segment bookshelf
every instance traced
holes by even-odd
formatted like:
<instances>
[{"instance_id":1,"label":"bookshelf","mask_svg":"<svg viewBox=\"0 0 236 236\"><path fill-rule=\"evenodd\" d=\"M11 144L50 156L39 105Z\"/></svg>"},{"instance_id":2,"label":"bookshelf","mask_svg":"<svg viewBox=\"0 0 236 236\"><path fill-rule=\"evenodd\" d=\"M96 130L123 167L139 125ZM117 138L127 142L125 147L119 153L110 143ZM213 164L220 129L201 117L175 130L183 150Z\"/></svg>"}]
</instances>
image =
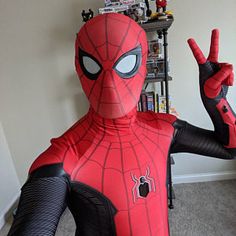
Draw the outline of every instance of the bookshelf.
<instances>
[{"instance_id":1,"label":"bookshelf","mask_svg":"<svg viewBox=\"0 0 236 236\"><path fill-rule=\"evenodd\" d=\"M169 83L172 79L172 78L169 74L168 42L167 38L168 34L168 30L171 26L174 21L173 17L172 19L160 20L149 22L142 24L141 23L141 27L147 32L145 33L154 32L157 34L158 38L161 42L161 46L163 50L162 55L162 59L164 64L163 66L163 70L161 74L159 73L153 75L152 78L146 78L145 80L144 89L144 93L151 93L146 91L147 88L150 83L160 83L160 95L165 98L165 111L166 113L170 113L169 100ZM174 208L173 203L174 193L172 181L172 172L171 167L174 163L173 157L169 155L167 165L167 176L168 190L169 208L172 209ZM156 109L153 111L157 112L160 111ZM154 101L154 105L156 102L158 101ZM141 97L142 99L142 94ZM141 103L142 105L142 100ZM148 104L147 107L149 106Z\"/></svg>"}]
</instances>

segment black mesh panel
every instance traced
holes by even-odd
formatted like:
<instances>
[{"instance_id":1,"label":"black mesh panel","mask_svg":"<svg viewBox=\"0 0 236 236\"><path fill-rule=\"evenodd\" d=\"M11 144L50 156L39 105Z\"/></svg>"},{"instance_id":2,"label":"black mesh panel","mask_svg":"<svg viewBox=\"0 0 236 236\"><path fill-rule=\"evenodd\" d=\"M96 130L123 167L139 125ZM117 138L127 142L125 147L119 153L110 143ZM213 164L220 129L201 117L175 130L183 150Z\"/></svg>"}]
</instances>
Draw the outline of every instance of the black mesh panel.
<instances>
[{"instance_id":1,"label":"black mesh panel","mask_svg":"<svg viewBox=\"0 0 236 236\"><path fill-rule=\"evenodd\" d=\"M60 177L51 177L45 178L31 179L23 186L19 204L15 219L11 228L7 236L53 236L55 233L57 225L61 215L66 207L66 197L68 188L66 178Z\"/></svg>"},{"instance_id":2,"label":"black mesh panel","mask_svg":"<svg viewBox=\"0 0 236 236\"><path fill-rule=\"evenodd\" d=\"M196 127L191 125L184 121L178 120L174 123L174 127L176 128L176 133L170 151L171 153L186 152L209 156L224 159L232 159L233 157L231 154L217 139L214 132Z\"/></svg>"}]
</instances>

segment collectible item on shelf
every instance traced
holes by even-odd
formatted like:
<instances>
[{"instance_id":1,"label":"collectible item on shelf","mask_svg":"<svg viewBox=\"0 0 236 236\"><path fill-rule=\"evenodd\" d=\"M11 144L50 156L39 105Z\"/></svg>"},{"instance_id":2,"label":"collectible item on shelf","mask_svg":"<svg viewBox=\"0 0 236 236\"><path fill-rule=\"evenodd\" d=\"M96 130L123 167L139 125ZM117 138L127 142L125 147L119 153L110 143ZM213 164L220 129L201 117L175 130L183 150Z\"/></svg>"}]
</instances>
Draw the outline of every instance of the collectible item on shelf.
<instances>
[{"instance_id":1,"label":"collectible item on shelf","mask_svg":"<svg viewBox=\"0 0 236 236\"><path fill-rule=\"evenodd\" d=\"M143 2L139 2L141 3L132 4L129 9L125 12L127 16L131 17L131 18L137 22L142 23L147 21L146 14L146 6Z\"/></svg>"},{"instance_id":2,"label":"collectible item on shelf","mask_svg":"<svg viewBox=\"0 0 236 236\"><path fill-rule=\"evenodd\" d=\"M166 10L167 2L167 0L156 0L156 12L160 12L159 13L163 12L163 14Z\"/></svg>"},{"instance_id":3,"label":"collectible item on shelf","mask_svg":"<svg viewBox=\"0 0 236 236\"><path fill-rule=\"evenodd\" d=\"M115 0L105 0L105 7L109 6L122 5L128 5L135 4L136 1L134 0L117 0L119 1Z\"/></svg>"},{"instance_id":4,"label":"collectible item on shelf","mask_svg":"<svg viewBox=\"0 0 236 236\"><path fill-rule=\"evenodd\" d=\"M163 57L163 50L162 50L163 48L162 43L158 40L151 40L149 41L148 42L149 51L148 53L148 57L154 57L159 58Z\"/></svg>"},{"instance_id":5,"label":"collectible item on shelf","mask_svg":"<svg viewBox=\"0 0 236 236\"><path fill-rule=\"evenodd\" d=\"M160 113L164 113L168 112L166 110L166 96L164 95L158 95L158 112ZM169 102L169 107L171 107L171 102L170 95L168 100Z\"/></svg>"},{"instance_id":6,"label":"collectible item on shelf","mask_svg":"<svg viewBox=\"0 0 236 236\"><path fill-rule=\"evenodd\" d=\"M112 13L123 13L129 9L129 6L127 5L113 5L103 8L99 8L99 14Z\"/></svg>"},{"instance_id":7,"label":"collectible item on shelf","mask_svg":"<svg viewBox=\"0 0 236 236\"><path fill-rule=\"evenodd\" d=\"M86 22L77 35L75 46L75 65L83 90L89 101L90 106L88 113L84 116L60 137L51 139L51 146L36 159L29 170L29 176L21 191L21 195L16 215L8 236L51 236L55 235L59 219L67 206L72 213L77 227L74 235L81 236L94 236L98 235L121 236L145 236L150 235L169 236L167 188L166 182L168 157L170 153L187 152L225 159L233 159L236 155L236 118L226 98L227 88L233 83L233 70L232 65L218 63L218 31L213 31L209 58L205 58L193 40L188 41L199 64L200 76L200 88L202 100L212 120L215 129L211 131L196 127L169 114L157 113L151 111L139 113L136 109L146 75L146 64L148 49L145 31L134 21L123 14L110 13L97 16Z\"/></svg>"},{"instance_id":8,"label":"collectible item on shelf","mask_svg":"<svg viewBox=\"0 0 236 236\"><path fill-rule=\"evenodd\" d=\"M110 13L122 13L130 17L134 20L139 23L143 23L147 21L148 20L146 16L146 5L143 1L129 0L121 0L119 1L105 1L105 8L99 8L99 14Z\"/></svg>"},{"instance_id":9,"label":"collectible item on shelf","mask_svg":"<svg viewBox=\"0 0 236 236\"><path fill-rule=\"evenodd\" d=\"M84 9L81 14L83 19L83 22L87 22L89 20L93 18L94 14L92 10L90 8L88 12L84 12L86 11Z\"/></svg>"},{"instance_id":10,"label":"collectible item on shelf","mask_svg":"<svg viewBox=\"0 0 236 236\"><path fill-rule=\"evenodd\" d=\"M164 59L160 59L153 57L149 57L147 61L146 68L147 66L147 72L146 79L152 79L160 77L163 77L165 73L165 63ZM169 60L167 60L167 71L169 74Z\"/></svg>"},{"instance_id":11,"label":"collectible item on shelf","mask_svg":"<svg viewBox=\"0 0 236 236\"><path fill-rule=\"evenodd\" d=\"M156 73L160 75L164 75L165 73L165 63L164 59L157 59L156 63L157 63L156 69ZM167 59L167 72L169 72L169 63Z\"/></svg>"},{"instance_id":12,"label":"collectible item on shelf","mask_svg":"<svg viewBox=\"0 0 236 236\"><path fill-rule=\"evenodd\" d=\"M148 21L165 21L171 19L173 19L173 12L171 11L165 11L164 13L162 12L163 13L156 12L152 13L149 18Z\"/></svg>"},{"instance_id":13,"label":"collectible item on shelf","mask_svg":"<svg viewBox=\"0 0 236 236\"><path fill-rule=\"evenodd\" d=\"M146 65L147 69L147 72L146 79L153 79L157 77L157 63L153 60L155 59L150 59L150 57L147 61Z\"/></svg>"},{"instance_id":14,"label":"collectible item on shelf","mask_svg":"<svg viewBox=\"0 0 236 236\"><path fill-rule=\"evenodd\" d=\"M137 22L142 24L147 22L151 20L151 21L160 20L166 20L170 18L173 18L173 15L171 11L166 11L166 1L161 1L163 0L156 1L156 5L159 10L158 11L153 13L151 9L150 10L149 0L122 0L118 1L106 0L104 2L105 7L98 10L99 14L112 13L121 13L126 15L130 17ZM162 11L159 9L163 9L163 11Z\"/></svg>"},{"instance_id":15,"label":"collectible item on shelf","mask_svg":"<svg viewBox=\"0 0 236 236\"><path fill-rule=\"evenodd\" d=\"M105 8L100 8L99 10L99 14L109 13L113 12L122 13L130 17L137 22L142 23L147 21L146 12L146 6L144 2L143 1L129 0L122 0L118 1L105 1Z\"/></svg>"},{"instance_id":16,"label":"collectible item on shelf","mask_svg":"<svg viewBox=\"0 0 236 236\"><path fill-rule=\"evenodd\" d=\"M173 12L168 10L166 10L167 4L167 0L156 0L156 12L151 12L151 14L149 16L149 21L164 20L173 19Z\"/></svg>"}]
</instances>

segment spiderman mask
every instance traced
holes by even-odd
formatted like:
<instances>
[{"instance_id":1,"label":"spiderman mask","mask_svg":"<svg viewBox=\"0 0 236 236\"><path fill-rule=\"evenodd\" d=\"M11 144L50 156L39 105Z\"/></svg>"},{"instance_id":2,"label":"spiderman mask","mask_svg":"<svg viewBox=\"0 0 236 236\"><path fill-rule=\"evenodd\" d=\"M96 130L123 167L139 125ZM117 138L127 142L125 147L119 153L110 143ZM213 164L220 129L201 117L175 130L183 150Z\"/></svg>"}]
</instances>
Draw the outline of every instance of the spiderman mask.
<instances>
[{"instance_id":1,"label":"spiderman mask","mask_svg":"<svg viewBox=\"0 0 236 236\"><path fill-rule=\"evenodd\" d=\"M92 109L97 113L104 118L113 119L123 117L135 108L139 99L146 73L147 45L146 33L137 23L128 17L121 14L113 13L99 15L88 21L81 29L77 36L75 47L75 62L76 70L80 79L83 89L90 103Z\"/></svg>"}]
</instances>

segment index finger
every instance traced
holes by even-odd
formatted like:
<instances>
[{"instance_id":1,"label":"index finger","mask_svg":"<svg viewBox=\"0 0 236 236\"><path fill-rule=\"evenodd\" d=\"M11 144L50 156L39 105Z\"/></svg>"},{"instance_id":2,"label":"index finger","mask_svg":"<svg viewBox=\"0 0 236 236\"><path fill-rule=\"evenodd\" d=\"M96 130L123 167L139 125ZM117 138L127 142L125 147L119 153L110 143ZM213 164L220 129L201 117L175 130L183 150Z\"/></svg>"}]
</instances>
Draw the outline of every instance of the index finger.
<instances>
[{"instance_id":1,"label":"index finger","mask_svg":"<svg viewBox=\"0 0 236 236\"><path fill-rule=\"evenodd\" d=\"M208 58L209 61L217 63L218 62L219 46L219 30L217 29L215 29L212 31L211 40L210 50Z\"/></svg>"},{"instance_id":2,"label":"index finger","mask_svg":"<svg viewBox=\"0 0 236 236\"><path fill-rule=\"evenodd\" d=\"M188 39L188 43L191 49L196 60L198 64L204 64L206 61L206 59L200 48L199 48L197 44L193 38L189 38L191 39Z\"/></svg>"}]
</instances>

